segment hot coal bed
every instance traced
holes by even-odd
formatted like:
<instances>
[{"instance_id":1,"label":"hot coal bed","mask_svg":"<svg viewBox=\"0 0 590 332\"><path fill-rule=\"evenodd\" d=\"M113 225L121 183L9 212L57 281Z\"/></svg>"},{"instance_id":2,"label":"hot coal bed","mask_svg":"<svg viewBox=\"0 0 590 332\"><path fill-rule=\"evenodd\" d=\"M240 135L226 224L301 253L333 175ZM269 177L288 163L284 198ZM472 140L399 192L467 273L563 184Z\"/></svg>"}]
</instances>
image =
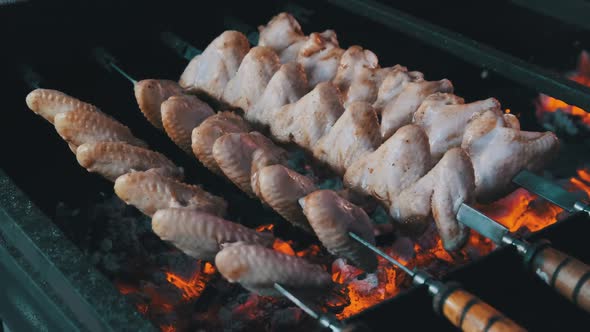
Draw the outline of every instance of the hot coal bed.
<instances>
[{"instance_id":1,"label":"hot coal bed","mask_svg":"<svg viewBox=\"0 0 590 332\"><path fill-rule=\"evenodd\" d=\"M130 127L135 134L185 168L187 179L230 202L230 219L260 230L272 232L286 242L276 242L273 248L331 267L335 290L308 300L323 311L349 321L362 321L373 329L453 330L450 324L431 310L431 300L423 288L412 288L407 277L381 259L378 273L368 275L334 260L312 237L289 226L282 218L195 162L149 125L137 109L130 84L120 76L97 65L90 53L98 45L109 49L123 68L136 77L176 79L187 63L161 41L162 31L171 31L201 49L223 30L234 29L252 33L279 11L295 13L305 32L335 29L342 47L358 44L376 52L383 66L399 63L425 73L430 78L449 78L466 101L495 96L505 108L518 115L524 130L555 130L563 142L560 155L545 173L572 191L590 194L590 172L586 172L588 127L586 114L555 99L540 98L534 82L527 84L439 48L435 42L401 32L379 20L369 9L354 11L354 1L294 2L279 5L273 2L200 4L181 1L116 3L107 1L92 5L86 2L16 3L0 13L3 29L17 32L5 39L1 61L8 78L1 83L6 93L5 120L0 122L3 147L1 180L0 257L4 296L0 303L0 318L13 330L47 330L276 331L319 330L317 323L285 298L260 297L222 279L212 265L194 260L162 241L152 233L149 219L114 196L112 184L80 168L67 147L44 121L25 109L24 98L35 81L42 87L58 89L95 104ZM378 238L378 246L412 266L418 266L439 277L456 280L529 330L576 330L590 323L588 316L550 290L526 272L517 256L508 247L494 251L490 241L474 233L465 248L455 253L445 252L438 241L409 242L388 234ZM590 44L583 27L549 18L505 1L479 7L459 0L442 5L424 1L396 2L396 8L530 62L588 85L590 68L580 55ZM561 209L521 189L502 200L479 208L517 233L548 238L558 248L589 263L590 255L585 248L589 226L585 217L563 213ZM299 154L293 165L302 172L313 172L324 179L325 188L340 185ZM374 5L382 13L396 13L385 11L385 1ZM371 216L378 225L382 219L377 211ZM485 11L485 24L476 19Z\"/></svg>"}]
</instances>

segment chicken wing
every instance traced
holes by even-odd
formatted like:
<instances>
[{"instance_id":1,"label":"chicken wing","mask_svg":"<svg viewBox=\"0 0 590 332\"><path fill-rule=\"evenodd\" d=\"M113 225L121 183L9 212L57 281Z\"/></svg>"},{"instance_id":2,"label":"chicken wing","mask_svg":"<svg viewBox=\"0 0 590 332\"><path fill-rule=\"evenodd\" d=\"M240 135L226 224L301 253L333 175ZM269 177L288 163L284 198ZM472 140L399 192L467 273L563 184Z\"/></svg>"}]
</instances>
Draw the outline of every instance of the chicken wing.
<instances>
[{"instance_id":1,"label":"chicken wing","mask_svg":"<svg viewBox=\"0 0 590 332\"><path fill-rule=\"evenodd\" d=\"M165 131L172 141L188 154L192 156L191 137L193 129L200 125L207 118L214 115L213 109L206 103L202 101L195 96L189 95L177 95L169 98L161 104L161 114L163 126Z\"/></svg>"},{"instance_id":2,"label":"chicken wing","mask_svg":"<svg viewBox=\"0 0 590 332\"><path fill-rule=\"evenodd\" d=\"M430 95L437 92L444 92L453 93L453 88L452 83L448 80L444 79L439 81L431 81L417 80L406 83L403 89L396 98L392 99L383 109L381 125L381 133L384 140L388 138L403 126L411 123L414 113L425 99Z\"/></svg>"},{"instance_id":3,"label":"chicken wing","mask_svg":"<svg viewBox=\"0 0 590 332\"><path fill-rule=\"evenodd\" d=\"M276 53L270 48L259 46L251 49L244 58L236 74L227 84L224 90L223 97L223 101L232 107L241 109L247 111L259 99L271 78L280 67L280 60Z\"/></svg>"},{"instance_id":4,"label":"chicken wing","mask_svg":"<svg viewBox=\"0 0 590 332\"><path fill-rule=\"evenodd\" d=\"M462 203L470 203L474 198L475 181L473 168L470 158L462 148L453 148L444 154L443 158L424 176L413 184L402 191L399 196L392 201L390 212L392 217L412 233L420 233L425 230L433 217L446 250L456 250L464 244L468 234L467 229L456 220L456 215Z\"/></svg>"},{"instance_id":5,"label":"chicken wing","mask_svg":"<svg viewBox=\"0 0 590 332\"><path fill-rule=\"evenodd\" d=\"M248 52L250 48L247 37L243 34L237 31L228 30L224 32L212 41L202 53L191 60L181 76L179 82L181 87L193 93L203 94L218 100L220 100L227 84L235 75L243 58Z\"/></svg>"},{"instance_id":6,"label":"chicken wing","mask_svg":"<svg viewBox=\"0 0 590 332\"><path fill-rule=\"evenodd\" d=\"M260 233L239 224L224 219L212 214L188 208L171 208L159 210L153 214L152 221L152 229L162 240L170 242L186 254L199 260L214 261L216 255L221 249L221 245L226 243L241 242L254 244L258 244L265 247L272 245L274 241L274 237L268 233Z\"/></svg>"},{"instance_id":7,"label":"chicken wing","mask_svg":"<svg viewBox=\"0 0 590 332\"><path fill-rule=\"evenodd\" d=\"M428 138L423 129L415 125L408 125L401 128L374 152L355 162L348 168L344 176L344 182L346 186L360 192L373 196L383 202L386 206L390 206L392 202L402 190L414 183L430 170L432 163L429 149Z\"/></svg>"},{"instance_id":8,"label":"chicken wing","mask_svg":"<svg viewBox=\"0 0 590 332\"><path fill-rule=\"evenodd\" d=\"M381 136L379 130L379 124L377 116L374 110L370 104L363 102L355 102L348 106L344 113L335 123L329 132L324 136L318 140L313 149L313 155L318 159L326 163L339 174L344 174L346 170L356 161L371 153L377 149L381 143Z\"/></svg>"},{"instance_id":9,"label":"chicken wing","mask_svg":"<svg viewBox=\"0 0 590 332\"><path fill-rule=\"evenodd\" d=\"M310 87L314 87L321 82L331 81L336 75L341 57L345 51L339 47L336 33L332 30L327 30L321 33L311 33L308 38L301 46L296 61L302 64L306 72Z\"/></svg>"},{"instance_id":10,"label":"chicken wing","mask_svg":"<svg viewBox=\"0 0 590 332\"><path fill-rule=\"evenodd\" d=\"M439 93L435 93L426 98L414 115L414 123L422 127L426 132L429 138L430 148L434 160L439 160L445 152L455 147L460 147L463 138L463 134L467 125L474 115L489 110L494 110L501 113L500 104L496 99L492 98L471 103L465 104L463 99L453 94Z\"/></svg>"},{"instance_id":11,"label":"chicken wing","mask_svg":"<svg viewBox=\"0 0 590 332\"><path fill-rule=\"evenodd\" d=\"M89 111L98 111L97 107L91 104L87 103L56 90L44 89L35 89L26 96L26 104L31 110L51 123L54 123L54 117L58 114L71 111L75 109L79 109Z\"/></svg>"},{"instance_id":12,"label":"chicken wing","mask_svg":"<svg viewBox=\"0 0 590 332\"><path fill-rule=\"evenodd\" d=\"M215 196L194 185L185 184L175 179L161 175L154 171L151 170L143 172L131 172L118 177L115 182L114 189L117 196L128 204L134 206L143 213L151 217L157 210L171 208L190 208L221 216L225 215L227 208L227 204L223 198Z\"/></svg>"},{"instance_id":13,"label":"chicken wing","mask_svg":"<svg viewBox=\"0 0 590 332\"><path fill-rule=\"evenodd\" d=\"M488 202L501 197L513 188L510 184L513 177L519 172L524 169L535 171L541 168L555 156L559 147L559 141L553 132L529 132L511 128L502 115L492 111L487 111L476 116L469 125L464 136L462 146L470 155L475 172L475 190L477 201Z\"/></svg>"},{"instance_id":14,"label":"chicken wing","mask_svg":"<svg viewBox=\"0 0 590 332\"><path fill-rule=\"evenodd\" d=\"M148 79L137 82L134 86L135 96L140 109L149 122L155 127L159 129L163 129L161 110L161 104L171 96L180 95L184 92L182 89L175 81L165 80Z\"/></svg>"},{"instance_id":15,"label":"chicken wing","mask_svg":"<svg viewBox=\"0 0 590 332\"><path fill-rule=\"evenodd\" d=\"M263 135L257 132L249 133L229 133L217 139L213 146L212 152L217 164L225 175L244 192L251 196L255 196L251 184L251 170L253 158L253 154L256 150L261 149L268 151L268 153L279 156L286 155L286 151L278 147L270 140Z\"/></svg>"},{"instance_id":16,"label":"chicken wing","mask_svg":"<svg viewBox=\"0 0 590 332\"><path fill-rule=\"evenodd\" d=\"M396 65L386 72L385 76L379 86L376 99L373 105L378 114L382 114L384 107L395 99L396 99L403 90L408 82L417 81L423 81L423 74L416 71L412 72L408 72L407 68L399 65Z\"/></svg>"},{"instance_id":17,"label":"chicken wing","mask_svg":"<svg viewBox=\"0 0 590 332\"><path fill-rule=\"evenodd\" d=\"M318 189L313 181L309 178L294 171L282 165L270 165L258 171L258 181L253 188L255 192L260 193L259 197L279 214L294 225L311 232L312 230L298 203L300 198Z\"/></svg>"},{"instance_id":18,"label":"chicken wing","mask_svg":"<svg viewBox=\"0 0 590 332\"><path fill-rule=\"evenodd\" d=\"M259 36L258 45L268 47L274 50L279 55L290 46L305 38L300 25L292 15L288 13L282 12L272 18L266 26L258 26Z\"/></svg>"},{"instance_id":19,"label":"chicken wing","mask_svg":"<svg viewBox=\"0 0 590 332\"><path fill-rule=\"evenodd\" d=\"M158 169L161 173L174 178L182 179L183 175L183 169L177 166L162 154L151 150L135 146L122 142L94 142L80 145L76 151L76 157L79 164L90 172L97 173L109 180L114 181L120 176L131 171L143 171L151 169Z\"/></svg>"},{"instance_id":20,"label":"chicken wing","mask_svg":"<svg viewBox=\"0 0 590 332\"><path fill-rule=\"evenodd\" d=\"M269 125L280 110L282 106L295 102L308 92L308 83L305 72L300 64L292 63L283 64L277 72L273 76L269 82L262 95L252 108L246 110L245 118L256 124Z\"/></svg>"},{"instance_id":21,"label":"chicken wing","mask_svg":"<svg viewBox=\"0 0 590 332\"><path fill-rule=\"evenodd\" d=\"M344 111L339 91L331 82L324 82L319 84L310 92L304 96L297 102L283 106L280 110L272 119L270 126L272 134L276 139L282 142L292 142L311 150L320 138L327 134Z\"/></svg>"},{"instance_id":22,"label":"chicken wing","mask_svg":"<svg viewBox=\"0 0 590 332\"><path fill-rule=\"evenodd\" d=\"M231 112L220 112L206 119L197 127L193 129L191 139L193 152L199 161L210 170L218 174L222 174L221 170L214 159L212 150L215 142L218 138L228 133L248 132L251 128L246 121L241 117Z\"/></svg>"},{"instance_id":23,"label":"chicken wing","mask_svg":"<svg viewBox=\"0 0 590 332\"><path fill-rule=\"evenodd\" d=\"M147 144L133 135L129 128L107 115L99 111L93 110L88 110L81 108L56 114L54 118L54 125L59 135L74 148L85 143L106 142L122 142L141 147L147 148Z\"/></svg>"},{"instance_id":24,"label":"chicken wing","mask_svg":"<svg viewBox=\"0 0 590 332\"><path fill-rule=\"evenodd\" d=\"M239 282L244 288L264 296L281 296L274 288L274 284L277 283L283 286L304 291L319 291L327 289L331 283L331 276L318 265L311 264L302 258L285 254L254 244L237 243L224 245L222 250L215 256L215 264L222 276L232 283Z\"/></svg>"},{"instance_id":25,"label":"chicken wing","mask_svg":"<svg viewBox=\"0 0 590 332\"><path fill-rule=\"evenodd\" d=\"M370 243L375 244L372 226L369 218L365 212L359 207L352 204L341 197L336 192L329 190L318 190L300 199L299 202L307 219L318 237L322 243L334 256L346 258L353 264L367 272L374 272L378 264L376 256L372 251L349 236L348 232L353 232Z\"/></svg>"}]
</instances>

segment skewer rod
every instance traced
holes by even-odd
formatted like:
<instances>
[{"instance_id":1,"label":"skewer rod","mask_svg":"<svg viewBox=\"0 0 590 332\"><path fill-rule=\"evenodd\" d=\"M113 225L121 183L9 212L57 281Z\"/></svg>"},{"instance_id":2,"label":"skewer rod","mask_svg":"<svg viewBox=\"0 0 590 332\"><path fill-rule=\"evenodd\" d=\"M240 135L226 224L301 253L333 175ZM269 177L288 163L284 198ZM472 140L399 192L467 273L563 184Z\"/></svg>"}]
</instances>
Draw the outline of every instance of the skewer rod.
<instances>
[{"instance_id":1,"label":"skewer rod","mask_svg":"<svg viewBox=\"0 0 590 332\"><path fill-rule=\"evenodd\" d=\"M370 243L366 241L353 232L349 232L349 235L354 239L367 247L373 251L377 254L396 266L401 269L413 278L415 276L415 272L411 270L402 264L398 261L394 259L378 248Z\"/></svg>"}]
</instances>

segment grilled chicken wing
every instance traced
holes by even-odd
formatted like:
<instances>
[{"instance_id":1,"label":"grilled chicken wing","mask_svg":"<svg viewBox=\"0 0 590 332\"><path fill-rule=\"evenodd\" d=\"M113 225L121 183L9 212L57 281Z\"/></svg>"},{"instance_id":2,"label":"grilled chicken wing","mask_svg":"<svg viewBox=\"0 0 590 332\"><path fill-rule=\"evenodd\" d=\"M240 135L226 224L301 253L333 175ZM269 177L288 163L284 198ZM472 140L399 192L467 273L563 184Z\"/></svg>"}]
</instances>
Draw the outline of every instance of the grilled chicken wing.
<instances>
[{"instance_id":1,"label":"grilled chicken wing","mask_svg":"<svg viewBox=\"0 0 590 332\"><path fill-rule=\"evenodd\" d=\"M340 174L344 174L346 170L356 161L377 149L381 143L381 136L379 130L379 124L377 116L374 110L370 104L363 102L354 102L348 106L346 110L343 114L336 122L328 133L319 140L312 150L315 157L329 165Z\"/></svg>"},{"instance_id":2,"label":"grilled chicken wing","mask_svg":"<svg viewBox=\"0 0 590 332\"><path fill-rule=\"evenodd\" d=\"M413 232L422 232L430 222L433 217L446 250L453 250L460 248L468 237L468 230L456 220L456 215L462 203L470 203L474 197L475 181L473 168L470 158L462 148L453 148L444 154L443 158L424 176L416 182L402 191L398 197L393 200L390 211L392 217Z\"/></svg>"},{"instance_id":3,"label":"grilled chicken wing","mask_svg":"<svg viewBox=\"0 0 590 332\"><path fill-rule=\"evenodd\" d=\"M87 103L56 90L44 89L35 89L26 96L26 104L31 110L51 123L54 123L54 117L58 114L71 111L75 109L79 109L87 111L98 111L97 107L91 104Z\"/></svg>"},{"instance_id":4,"label":"grilled chicken wing","mask_svg":"<svg viewBox=\"0 0 590 332\"><path fill-rule=\"evenodd\" d=\"M355 162L348 168L344 176L344 182L346 186L358 191L375 197L389 206L401 191L415 182L430 170L432 163L429 149L428 138L423 129L415 125L408 125L401 128L374 152Z\"/></svg>"},{"instance_id":5,"label":"grilled chicken wing","mask_svg":"<svg viewBox=\"0 0 590 332\"><path fill-rule=\"evenodd\" d=\"M227 84L235 75L243 58L248 52L250 48L247 37L243 34L237 31L230 30L224 32L212 41L202 53L191 60L180 78L179 83L182 88L194 93L204 94L213 98L220 100Z\"/></svg>"},{"instance_id":6,"label":"grilled chicken wing","mask_svg":"<svg viewBox=\"0 0 590 332\"><path fill-rule=\"evenodd\" d=\"M274 237L267 233L260 233L239 224L224 219L212 214L188 208L171 208L159 210L153 215L152 222L152 229L162 240L170 242L186 254L197 259L209 261L214 261L216 255L221 249L221 245L225 243L242 242L256 244L267 247L271 245L274 241Z\"/></svg>"},{"instance_id":7,"label":"grilled chicken wing","mask_svg":"<svg viewBox=\"0 0 590 332\"><path fill-rule=\"evenodd\" d=\"M265 150L269 153L277 156L286 155L286 151L278 147L270 140L263 135L257 132L249 133L233 133L227 134L217 139L213 146L213 155L217 164L225 175L244 192L251 196L255 196L251 185L251 179L253 154L256 150L261 149Z\"/></svg>"},{"instance_id":8,"label":"grilled chicken wing","mask_svg":"<svg viewBox=\"0 0 590 332\"><path fill-rule=\"evenodd\" d=\"M241 109L247 111L259 99L273 75L280 67L280 60L276 53L270 48L259 46L251 49L244 58L235 76L229 81L224 90L223 97L223 101L232 107Z\"/></svg>"},{"instance_id":9,"label":"grilled chicken wing","mask_svg":"<svg viewBox=\"0 0 590 332\"><path fill-rule=\"evenodd\" d=\"M124 142L133 145L146 148L147 144L133 135L129 128L107 115L99 111L80 108L56 114L54 118L54 124L57 131L60 136L73 147L77 147L85 143L104 142Z\"/></svg>"},{"instance_id":10,"label":"grilled chicken wing","mask_svg":"<svg viewBox=\"0 0 590 332\"><path fill-rule=\"evenodd\" d=\"M491 201L500 197L511 189L511 179L520 171L524 169L534 171L540 169L555 156L559 147L559 141L553 132L529 132L511 128L502 115L492 111L487 111L476 116L469 125L464 135L462 146L470 155L475 172L476 197L479 201L486 202Z\"/></svg>"},{"instance_id":11,"label":"grilled chicken wing","mask_svg":"<svg viewBox=\"0 0 590 332\"><path fill-rule=\"evenodd\" d=\"M300 199L299 202L307 219L318 237L324 246L335 256L347 258L351 263L368 272L373 272L377 267L378 262L375 255L372 251L349 236L348 232L353 232L370 243L375 244L371 222L368 216L360 207L356 206L342 198L336 192L329 190L318 190Z\"/></svg>"},{"instance_id":12,"label":"grilled chicken wing","mask_svg":"<svg viewBox=\"0 0 590 332\"><path fill-rule=\"evenodd\" d=\"M351 102L357 100L370 102L372 103L376 97L378 88L380 83L378 77L382 77L384 72L380 70L377 56L369 50L365 50L361 47L356 45L348 48L343 54L340 60L338 70L333 82L339 89L343 96L344 104L346 106ZM379 76L376 74L382 72Z\"/></svg>"},{"instance_id":13,"label":"grilled chicken wing","mask_svg":"<svg viewBox=\"0 0 590 332\"><path fill-rule=\"evenodd\" d=\"M302 197L316 190L317 188L313 181L307 177L300 174L281 165L272 165L258 170L258 181L254 186L254 192L260 193L259 197L279 214L294 225L311 232L311 228L300 207L297 201Z\"/></svg>"},{"instance_id":14,"label":"grilled chicken wing","mask_svg":"<svg viewBox=\"0 0 590 332\"><path fill-rule=\"evenodd\" d=\"M189 95L177 95L169 98L161 104L161 115L163 126L165 131L172 141L188 154L192 156L191 137L193 129L200 125L207 118L214 115L213 109L206 103L202 101L195 96Z\"/></svg>"},{"instance_id":15,"label":"grilled chicken wing","mask_svg":"<svg viewBox=\"0 0 590 332\"><path fill-rule=\"evenodd\" d=\"M218 138L228 133L248 132L251 128L242 117L231 112L220 112L206 119L197 127L193 129L191 139L193 152L199 161L210 170L218 174L222 174L221 170L214 159L212 150L215 142Z\"/></svg>"},{"instance_id":16,"label":"grilled chicken wing","mask_svg":"<svg viewBox=\"0 0 590 332\"><path fill-rule=\"evenodd\" d=\"M252 154L251 172L250 181L251 187L256 197L261 197L258 184L258 179L259 171L268 166L275 165L282 165L287 166L288 159L286 154L281 152L279 154L275 149L257 148Z\"/></svg>"},{"instance_id":17,"label":"grilled chicken wing","mask_svg":"<svg viewBox=\"0 0 590 332\"><path fill-rule=\"evenodd\" d=\"M461 146L464 131L467 125L474 115L489 110L494 110L501 113L499 102L493 98L488 99L465 104L463 99L453 94L439 93L435 93L426 98L414 115L414 123L421 126L426 132L429 138L430 148L434 160L438 160L442 157L444 153L452 148Z\"/></svg>"},{"instance_id":18,"label":"grilled chicken wing","mask_svg":"<svg viewBox=\"0 0 590 332\"><path fill-rule=\"evenodd\" d=\"M273 122L274 118L279 112L282 106L295 102L308 92L308 84L305 72L300 64L292 63L283 64L270 80L262 95L252 108L246 110L245 118L252 122L259 124L268 125Z\"/></svg>"},{"instance_id":19,"label":"grilled chicken wing","mask_svg":"<svg viewBox=\"0 0 590 332\"><path fill-rule=\"evenodd\" d=\"M416 71L412 72L408 72L407 68L399 65L397 65L389 69L378 88L378 91L376 99L373 105L379 115L383 112L384 107L395 99L396 99L403 90L408 82L417 81L423 81L423 74Z\"/></svg>"},{"instance_id":20,"label":"grilled chicken wing","mask_svg":"<svg viewBox=\"0 0 590 332\"><path fill-rule=\"evenodd\" d=\"M381 125L381 133L384 140L388 138L403 126L411 123L414 113L425 99L430 95L437 92L453 92L453 88L452 83L448 80L444 79L439 81L431 81L417 80L406 83L403 89L396 98L392 99L383 109Z\"/></svg>"},{"instance_id":21,"label":"grilled chicken wing","mask_svg":"<svg viewBox=\"0 0 590 332\"><path fill-rule=\"evenodd\" d=\"M305 39L305 38L300 25L294 17L288 13L282 12L272 18L266 26L258 26L259 36L258 45L268 47L274 50L279 55L292 45Z\"/></svg>"},{"instance_id":22,"label":"grilled chicken wing","mask_svg":"<svg viewBox=\"0 0 590 332\"><path fill-rule=\"evenodd\" d=\"M254 244L238 243L224 245L222 250L215 256L215 264L222 276L232 283L239 282L244 288L264 296L277 296L281 294L274 289L275 283L302 291L319 291L327 289L331 283L331 276L318 265L310 264L302 258L285 254Z\"/></svg>"},{"instance_id":23,"label":"grilled chicken wing","mask_svg":"<svg viewBox=\"0 0 590 332\"><path fill-rule=\"evenodd\" d=\"M331 82L324 82L319 84L310 92L304 96L297 102L283 106L270 123L272 135L278 140L284 142L293 142L301 146L311 149L317 142L322 137L327 134L344 111L339 91Z\"/></svg>"},{"instance_id":24,"label":"grilled chicken wing","mask_svg":"<svg viewBox=\"0 0 590 332\"><path fill-rule=\"evenodd\" d=\"M159 129L163 129L161 110L161 104L171 96L180 95L184 92L182 89L175 81L165 80L148 79L137 82L134 86L135 96L140 109L149 122L155 127Z\"/></svg>"},{"instance_id":25,"label":"grilled chicken wing","mask_svg":"<svg viewBox=\"0 0 590 332\"><path fill-rule=\"evenodd\" d=\"M161 174L180 179L184 176L182 168L178 167L162 154L151 150L135 146L122 142L94 142L80 145L76 151L76 155L78 163L90 172L98 173L102 176L109 180L114 181L120 176L131 171L143 171L151 169L158 169Z\"/></svg>"},{"instance_id":26,"label":"grilled chicken wing","mask_svg":"<svg viewBox=\"0 0 590 332\"><path fill-rule=\"evenodd\" d=\"M227 209L227 204L223 198L215 196L205 191L198 186L186 184L172 178L164 176L152 170L142 172L131 172L118 177L115 182L114 189L117 196L130 205L134 206L143 213L151 217L157 210L171 208L190 208L221 216L224 215Z\"/></svg>"},{"instance_id":27,"label":"grilled chicken wing","mask_svg":"<svg viewBox=\"0 0 590 332\"><path fill-rule=\"evenodd\" d=\"M327 30L321 33L311 33L305 42L301 46L296 61L302 64L305 70L310 86L313 87L322 82L331 81L336 75L341 57L344 52L339 46L336 34L333 30Z\"/></svg>"}]
</instances>

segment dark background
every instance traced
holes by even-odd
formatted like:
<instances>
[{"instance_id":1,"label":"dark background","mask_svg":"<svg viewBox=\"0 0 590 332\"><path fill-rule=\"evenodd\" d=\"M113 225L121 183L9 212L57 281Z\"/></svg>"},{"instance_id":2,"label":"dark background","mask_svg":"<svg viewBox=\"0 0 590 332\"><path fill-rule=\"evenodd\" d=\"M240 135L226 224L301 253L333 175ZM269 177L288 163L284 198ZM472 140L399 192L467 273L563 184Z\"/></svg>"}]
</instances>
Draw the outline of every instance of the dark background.
<instances>
[{"instance_id":1,"label":"dark background","mask_svg":"<svg viewBox=\"0 0 590 332\"><path fill-rule=\"evenodd\" d=\"M225 28L224 17L233 16L253 27L266 22L286 6L282 1L82 1L31 1L27 3L0 7L0 86L3 100L0 123L0 138L2 150L0 166L45 213L54 218L56 204L63 202L70 206L82 205L94 200L100 192L112 192L112 185L80 168L71 152L44 120L27 110L24 100L31 88L23 81L19 65L28 64L42 77L41 87L57 89L96 105L129 126L136 135L186 168L191 179L213 192L241 201L242 193L197 166L159 132L148 125L136 106L131 84L115 73L109 73L95 63L90 52L96 46L104 46L116 57L121 67L137 79L150 78L177 79L187 63L159 42L158 34L168 29L202 49ZM293 1L309 10L306 21L300 20L305 33L335 28L342 47L359 44L374 51L379 57L382 66L400 64L425 73L427 79L450 78L453 82L457 93L469 101L495 96L507 108L520 115L524 129L539 130L534 114L534 101L539 91L521 86L490 72L484 80L481 72L487 69L474 66L413 39L321 1ZM561 73L573 69L579 52L590 47L590 34L584 30L515 6L509 1L382 1L406 12L457 32L549 70ZM588 330L588 317L529 277L509 252L502 252L452 276L531 330ZM432 328L443 332L449 325L432 314L428 298L424 292L416 291L380 306L359 317L376 329L410 328L417 330ZM549 234L565 250L590 262L584 241L588 233L587 220L581 218ZM256 216L261 208L250 201L243 211L245 216ZM575 144L576 138L563 138ZM63 230L73 238L75 232Z\"/></svg>"}]
</instances>

